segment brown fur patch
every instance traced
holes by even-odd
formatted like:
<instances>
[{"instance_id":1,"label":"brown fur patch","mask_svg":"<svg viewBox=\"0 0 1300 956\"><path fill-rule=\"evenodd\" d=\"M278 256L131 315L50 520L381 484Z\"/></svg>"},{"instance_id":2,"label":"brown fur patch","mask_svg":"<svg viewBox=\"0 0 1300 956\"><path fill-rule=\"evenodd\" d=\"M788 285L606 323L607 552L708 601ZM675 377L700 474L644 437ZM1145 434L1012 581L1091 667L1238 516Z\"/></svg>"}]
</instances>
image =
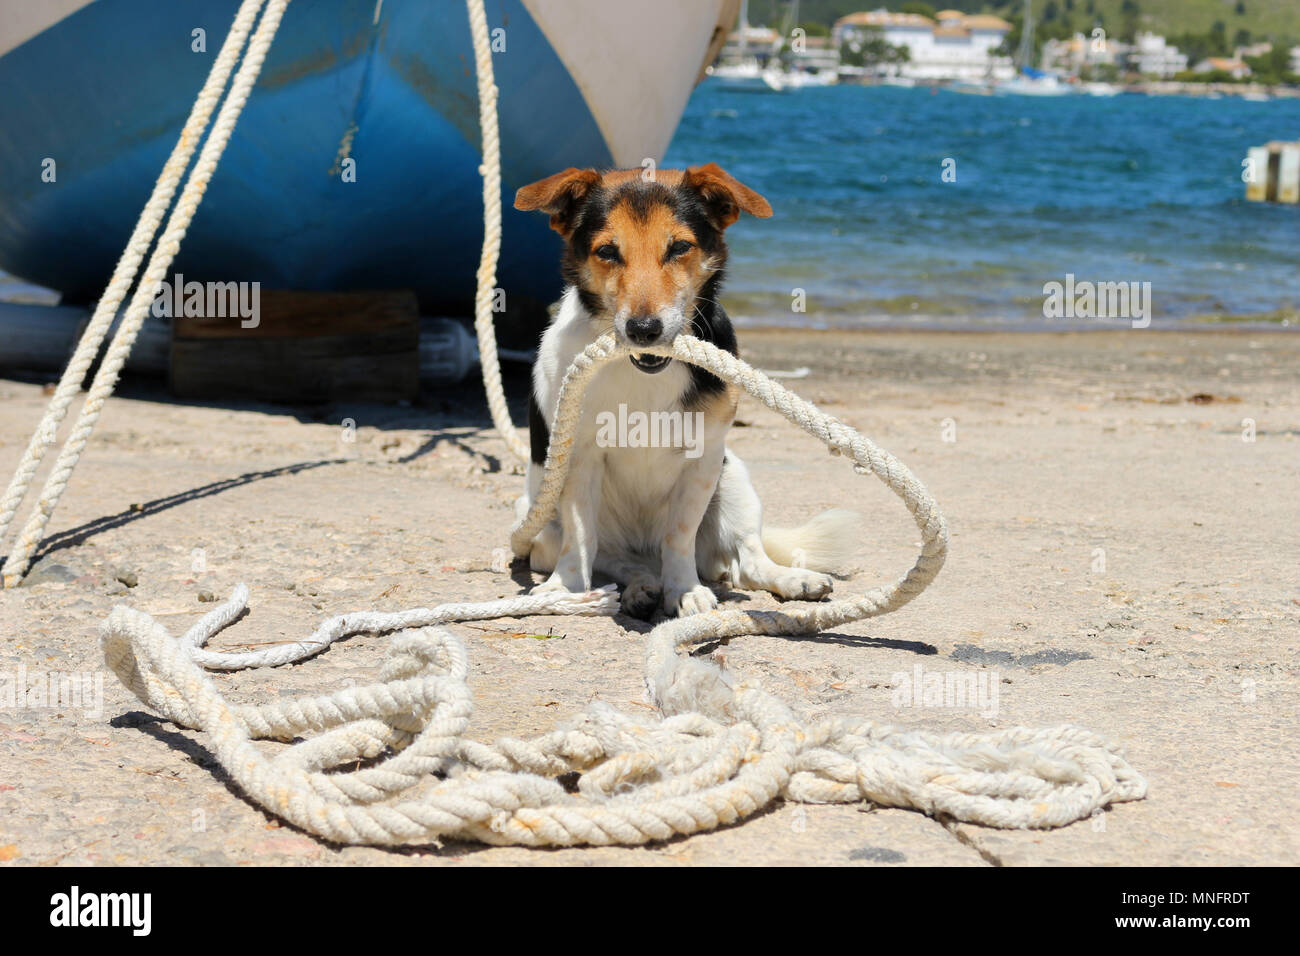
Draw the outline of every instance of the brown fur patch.
<instances>
[{"instance_id":1,"label":"brown fur patch","mask_svg":"<svg viewBox=\"0 0 1300 956\"><path fill-rule=\"evenodd\" d=\"M706 422L724 422L729 425L734 420L738 406L740 395L740 388L732 383L726 383L725 388L708 398L696 409L704 414Z\"/></svg>"},{"instance_id":2,"label":"brown fur patch","mask_svg":"<svg viewBox=\"0 0 1300 956\"><path fill-rule=\"evenodd\" d=\"M623 184L642 178L645 171L642 167L623 170L612 170L602 173L600 181L602 186L606 188L614 188ZM648 181L656 182L668 188L674 188L680 184L685 174L683 170L665 169L657 169L652 176L648 177Z\"/></svg>"},{"instance_id":3,"label":"brown fur patch","mask_svg":"<svg viewBox=\"0 0 1300 956\"><path fill-rule=\"evenodd\" d=\"M571 229L573 212L576 205L601 178L595 171L570 168L544 179L520 188L516 194L514 205L517 210L541 210L549 214L551 228L567 238Z\"/></svg>"},{"instance_id":4,"label":"brown fur patch","mask_svg":"<svg viewBox=\"0 0 1300 956\"><path fill-rule=\"evenodd\" d=\"M702 166L692 167L684 173L684 182L697 192L712 209L720 228L725 229L734 223L742 210L760 218L766 218L772 216L772 209L764 197L738 181L714 162Z\"/></svg>"},{"instance_id":5,"label":"brown fur patch","mask_svg":"<svg viewBox=\"0 0 1300 956\"><path fill-rule=\"evenodd\" d=\"M638 215L628 201L621 201L611 210L601 231L591 238L591 254L586 264L594 284L606 299L626 308L634 315L653 314L677 301L685 289L697 290L707 278L710 270L690 228L676 217L668 206L660 204L653 205L645 216ZM668 261L664 261L670 246L679 240L692 243L690 249ZM607 262L596 254L605 245L616 245L621 262Z\"/></svg>"}]
</instances>

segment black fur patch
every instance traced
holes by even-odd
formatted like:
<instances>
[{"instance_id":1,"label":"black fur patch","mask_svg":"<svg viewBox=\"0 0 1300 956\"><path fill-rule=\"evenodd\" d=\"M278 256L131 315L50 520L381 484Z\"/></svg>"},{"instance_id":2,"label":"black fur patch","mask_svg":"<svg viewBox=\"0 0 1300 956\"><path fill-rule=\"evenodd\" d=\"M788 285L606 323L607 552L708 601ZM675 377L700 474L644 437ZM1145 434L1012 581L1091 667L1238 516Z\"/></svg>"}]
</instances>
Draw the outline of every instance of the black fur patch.
<instances>
[{"instance_id":1,"label":"black fur patch","mask_svg":"<svg viewBox=\"0 0 1300 956\"><path fill-rule=\"evenodd\" d=\"M577 288L580 301L588 313L593 316L601 316L601 304L599 296L582 285L581 266L590 255L592 238L606 223L610 212L616 203L619 191L612 191L596 185L588 192L576 214L575 227L565 246L561 266L564 282Z\"/></svg>"},{"instance_id":2,"label":"black fur patch","mask_svg":"<svg viewBox=\"0 0 1300 956\"><path fill-rule=\"evenodd\" d=\"M530 437L530 450L532 462L538 465L544 465L550 441L550 432L536 399L535 392L530 395L528 414L528 421Z\"/></svg>"},{"instance_id":3,"label":"black fur patch","mask_svg":"<svg viewBox=\"0 0 1300 956\"><path fill-rule=\"evenodd\" d=\"M707 206L694 190L683 184L673 190L673 209L677 217L693 230L700 250L714 260L716 269L698 292L690 329L692 334L733 355L738 355L738 345L733 326L718 300L725 275L727 249L722 231L714 226ZM685 407L691 410L726 389L724 383L713 374L691 365L691 384L683 400Z\"/></svg>"},{"instance_id":4,"label":"black fur patch","mask_svg":"<svg viewBox=\"0 0 1300 956\"><path fill-rule=\"evenodd\" d=\"M724 309L716 301L715 274L705 285L700 294L691 327L691 334L733 355L738 355L738 344L734 329ZM690 368L691 383L682 399L684 407L688 410L695 410L711 398L725 390L725 384L715 375L692 364Z\"/></svg>"}]
</instances>

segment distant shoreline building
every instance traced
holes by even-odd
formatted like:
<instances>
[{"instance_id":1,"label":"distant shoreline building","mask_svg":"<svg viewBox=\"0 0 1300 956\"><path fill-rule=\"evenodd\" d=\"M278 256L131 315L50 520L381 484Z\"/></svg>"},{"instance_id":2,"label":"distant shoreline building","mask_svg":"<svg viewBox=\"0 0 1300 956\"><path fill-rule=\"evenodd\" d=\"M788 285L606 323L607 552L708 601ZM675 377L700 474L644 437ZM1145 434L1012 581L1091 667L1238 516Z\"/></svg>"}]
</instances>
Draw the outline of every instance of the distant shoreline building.
<instances>
[{"instance_id":1,"label":"distant shoreline building","mask_svg":"<svg viewBox=\"0 0 1300 956\"><path fill-rule=\"evenodd\" d=\"M1043 68L1077 75L1083 71L1101 68L1112 68L1117 71L1129 70L1143 75L1167 79L1187 69L1188 57L1174 46L1168 44L1165 37L1149 33L1137 33L1133 45L1108 38L1100 32L1093 36L1076 33L1069 40L1050 40L1043 44L1042 57Z\"/></svg>"},{"instance_id":2,"label":"distant shoreline building","mask_svg":"<svg viewBox=\"0 0 1300 956\"><path fill-rule=\"evenodd\" d=\"M761 26L746 26L730 32L719 53L718 60L722 62L736 62L753 57L763 64L780 50L783 38L777 30Z\"/></svg>"},{"instance_id":3,"label":"distant shoreline building","mask_svg":"<svg viewBox=\"0 0 1300 956\"><path fill-rule=\"evenodd\" d=\"M723 64L737 64L752 60L764 67L778 58L787 62L790 69L811 72L838 70L840 62L839 51L828 36L800 36L796 42L791 42L775 29L752 25L742 29L738 28L730 33L719 52L717 62Z\"/></svg>"},{"instance_id":4,"label":"distant shoreline building","mask_svg":"<svg viewBox=\"0 0 1300 956\"><path fill-rule=\"evenodd\" d=\"M951 81L981 82L1012 79L1015 74L1010 58L995 54L1012 28L1007 21L992 15L970 15L954 10L939 11L933 19L917 14L893 13L884 9L850 14L836 21L832 31L833 46L837 49L860 47L875 36L890 45L908 50L907 62L875 65L876 75L903 77L921 81Z\"/></svg>"},{"instance_id":5,"label":"distant shoreline building","mask_svg":"<svg viewBox=\"0 0 1300 956\"><path fill-rule=\"evenodd\" d=\"M1188 55L1179 51L1177 47L1168 44L1165 37L1146 32L1136 34L1134 45L1129 58L1129 66L1140 74L1168 78L1186 70L1188 65Z\"/></svg>"},{"instance_id":6,"label":"distant shoreline building","mask_svg":"<svg viewBox=\"0 0 1300 956\"><path fill-rule=\"evenodd\" d=\"M1273 43L1266 41L1263 41L1252 44L1243 46L1237 46L1234 51L1233 58L1244 61L1246 57L1257 57L1269 54L1273 49Z\"/></svg>"},{"instance_id":7,"label":"distant shoreline building","mask_svg":"<svg viewBox=\"0 0 1300 956\"><path fill-rule=\"evenodd\" d=\"M1234 80L1244 79L1250 76L1252 72L1250 67L1239 59L1226 57L1209 57L1199 62L1194 68L1192 72L1201 73L1219 72L1228 74Z\"/></svg>"},{"instance_id":8,"label":"distant shoreline building","mask_svg":"<svg viewBox=\"0 0 1300 956\"><path fill-rule=\"evenodd\" d=\"M791 51L791 64L792 68L814 71L836 71L840 64L839 48L834 45L831 38L827 36L810 36L803 37L801 50L796 48Z\"/></svg>"},{"instance_id":9,"label":"distant shoreline building","mask_svg":"<svg viewBox=\"0 0 1300 956\"><path fill-rule=\"evenodd\" d=\"M1044 70L1077 74L1083 71L1103 67L1119 68L1121 56L1128 51L1127 45L1100 35L1091 38L1077 31L1071 38L1064 40L1048 40L1042 45L1041 64Z\"/></svg>"}]
</instances>

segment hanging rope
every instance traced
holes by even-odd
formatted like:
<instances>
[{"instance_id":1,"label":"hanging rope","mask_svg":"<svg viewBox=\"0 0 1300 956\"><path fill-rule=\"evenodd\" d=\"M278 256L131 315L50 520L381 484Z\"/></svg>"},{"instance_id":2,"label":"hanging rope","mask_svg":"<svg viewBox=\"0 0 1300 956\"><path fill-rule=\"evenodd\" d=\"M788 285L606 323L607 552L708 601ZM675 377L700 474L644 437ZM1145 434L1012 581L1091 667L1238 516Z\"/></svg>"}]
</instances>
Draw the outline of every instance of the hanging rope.
<instances>
[{"instance_id":1,"label":"hanging rope","mask_svg":"<svg viewBox=\"0 0 1300 956\"><path fill-rule=\"evenodd\" d=\"M21 581L116 382L155 295L159 280L164 279L256 80L289 0L271 0L182 194L93 381L82 410L3 568L3 586L14 587ZM89 370L167 210L265 0L244 0L175 146L136 225L113 275L0 502L0 542L29 490L32 479ZM484 238L476 285L475 320L484 385L492 422L519 461L527 461L528 448L511 421L501 377L492 310L501 237L501 189L497 97L486 17L482 3L467 0L477 73L483 158Z\"/></svg>"},{"instance_id":2,"label":"hanging rope","mask_svg":"<svg viewBox=\"0 0 1300 956\"><path fill-rule=\"evenodd\" d=\"M175 257L262 66L288 0L269 0L228 93L118 328L94 378L81 412L4 567L4 585L11 588L19 583L102 412L159 287ZM5 497L0 518L1 533L24 495L42 455L46 437L52 435L80 384L153 235L203 127L238 55L262 0L245 0L172 154L139 221L110 284L82 338Z\"/></svg>"},{"instance_id":3,"label":"hanging rope","mask_svg":"<svg viewBox=\"0 0 1300 956\"><path fill-rule=\"evenodd\" d=\"M4 539L16 511L20 507L48 447L55 443L58 429L81 386L120 305L128 292L224 89L265 0L244 0L123 252L45 412L0 502L0 542ZM223 110L207 143L219 142L211 154L206 146L198 167L190 174L180 203L115 336L66 445L4 567L4 587L18 585L95 424L152 301L159 281L163 278L247 96L286 1L273 3L250 53L260 50L241 70L231 97L243 90L237 106ZM200 168L207 171L195 181Z\"/></svg>"},{"instance_id":4,"label":"hanging rope","mask_svg":"<svg viewBox=\"0 0 1300 956\"><path fill-rule=\"evenodd\" d=\"M484 222L484 238L477 278L475 305L475 322L483 381L492 422L510 451L522 462L528 462L529 448L511 421L502 383L494 327L493 301L496 289L496 272L501 240L501 199L500 146L497 109L498 90L495 84L487 21L482 0L466 0L474 50L480 111L482 163L479 169L483 182Z\"/></svg>"}]
</instances>

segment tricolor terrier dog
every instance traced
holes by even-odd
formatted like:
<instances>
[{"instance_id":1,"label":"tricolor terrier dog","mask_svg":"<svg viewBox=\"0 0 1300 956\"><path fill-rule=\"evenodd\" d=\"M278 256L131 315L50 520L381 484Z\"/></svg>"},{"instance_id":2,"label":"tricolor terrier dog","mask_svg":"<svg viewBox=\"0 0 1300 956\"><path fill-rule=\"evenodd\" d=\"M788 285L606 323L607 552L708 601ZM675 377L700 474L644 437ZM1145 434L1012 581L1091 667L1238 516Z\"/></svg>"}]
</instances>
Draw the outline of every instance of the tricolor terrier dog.
<instances>
[{"instance_id":1,"label":"tricolor terrier dog","mask_svg":"<svg viewBox=\"0 0 1300 956\"><path fill-rule=\"evenodd\" d=\"M855 539L856 514L831 511L796 529L762 528L762 507L743 462L723 444L738 404L739 390L699 368L661 356L637 353L598 370L588 389L557 516L532 543L531 567L551 576L533 591L587 591L596 571L623 585L621 607L634 617L649 618L661 604L668 615L689 615L717 607L717 597L703 582L727 578L738 588L767 590L784 599L821 599L832 591L832 577L822 572L844 568ZM612 332L630 348L669 344L684 331L736 355L736 334L717 299L727 257L723 234L743 211L762 218L773 214L766 199L712 163L684 170L660 170L647 182L639 170L602 172L572 168L517 190L516 209L544 211L565 242L562 264L566 287L555 319L543 337L534 370L530 415L531 458L525 495L516 504L522 516L539 490L562 377L574 358L602 334ZM683 421L699 426L690 449L645 442L611 442L602 423L617 413L621 422L637 413L648 422Z\"/></svg>"}]
</instances>

